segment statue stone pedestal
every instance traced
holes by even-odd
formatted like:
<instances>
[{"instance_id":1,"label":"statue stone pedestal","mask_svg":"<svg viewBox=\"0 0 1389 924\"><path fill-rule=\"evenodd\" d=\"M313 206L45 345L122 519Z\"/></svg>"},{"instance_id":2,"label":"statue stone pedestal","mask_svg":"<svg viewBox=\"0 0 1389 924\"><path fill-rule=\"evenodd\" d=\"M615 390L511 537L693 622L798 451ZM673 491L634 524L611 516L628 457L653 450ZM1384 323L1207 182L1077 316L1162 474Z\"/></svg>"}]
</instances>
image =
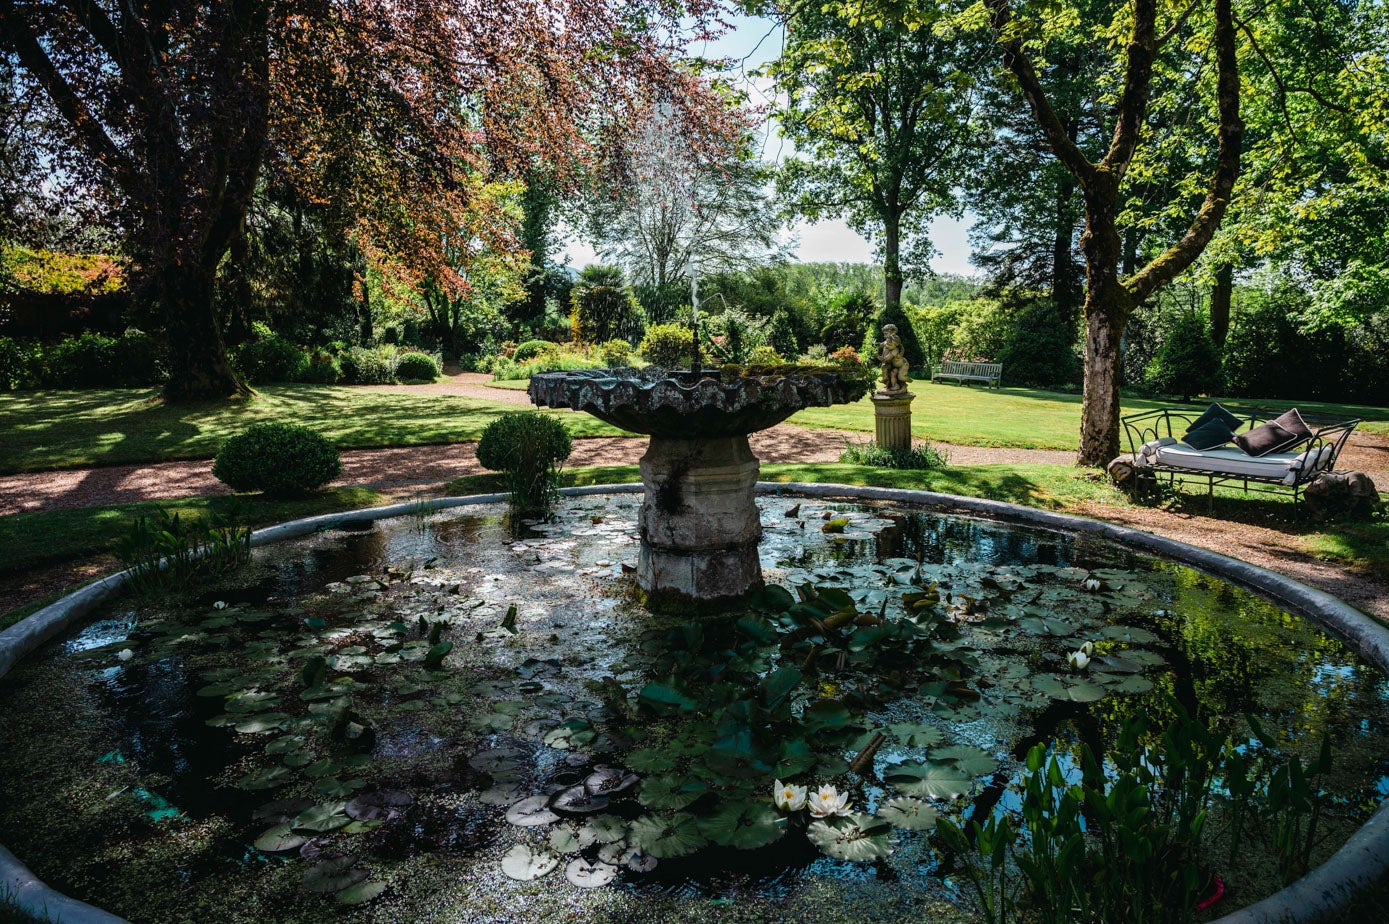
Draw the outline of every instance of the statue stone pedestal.
<instances>
[{"instance_id":1,"label":"statue stone pedestal","mask_svg":"<svg viewBox=\"0 0 1389 924\"><path fill-rule=\"evenodd\" d=\"M639 586L650 595L652 605L665 606L691 600L706 604L735 603L763 585L758 549L762 528L754 493L760 464L750 449L746 434L728 436L687 439L654 436L639 465L646 494L639 515L640 553L637 577Z\"/></svg>"},{"instance_id":2,"label":"statue stone pedestal","mask_svg":"<svg viewBox=\"0 0 1389 924\"><path fill-rule=\"evenodd\" d=\"M912 444L911 423L911 405L915 395L906 391L891 393L879 391L871 396L875 413L875 441L879 448L909 450Z\"/></svg>"}]
</instances>

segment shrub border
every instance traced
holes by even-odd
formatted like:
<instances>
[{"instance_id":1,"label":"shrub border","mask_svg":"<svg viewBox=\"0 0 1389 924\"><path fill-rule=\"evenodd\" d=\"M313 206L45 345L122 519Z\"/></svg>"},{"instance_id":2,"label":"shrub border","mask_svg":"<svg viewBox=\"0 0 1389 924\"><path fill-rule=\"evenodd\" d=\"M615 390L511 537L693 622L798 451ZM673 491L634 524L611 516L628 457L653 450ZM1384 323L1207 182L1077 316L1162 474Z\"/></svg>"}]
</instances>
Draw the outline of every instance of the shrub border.
<instances>
[{"instance_id":1,"label":"shrub border","mask_svg":"<svg viewBox=\"0 0 1389 924\"><path fill-rule=\"evenodd\" d=\"M1095 535L1127 547L1158 554L1238 584L1312 619L1351 646L1383 672L1389 675L1389 629L1335 597L1277 573L1228 556L1124 526L997 501L923 491L828 484L758 482L757 493L852 500L880 500L977 515L1073 534ZM1389 799L1385 799L1368 822L1326 862L1281 891L1218 919L1214 924L1267 924L1318 921L1350 909L1364 891L1389 880ZM122 571L99 580L42 609L0 633L0 679L20 660L63 632L118 591L130 573ZM23 911L67 924L127 924L123 919L50 889L0 844L0 885ZM410 502L297 520L255 531L251 541L256 547L303 536L336 526L459 507L507 501L507 494L488 494ZM642 492L640 483L567 488L561 492L567 497Z\"/></svg>"}]
</instances>

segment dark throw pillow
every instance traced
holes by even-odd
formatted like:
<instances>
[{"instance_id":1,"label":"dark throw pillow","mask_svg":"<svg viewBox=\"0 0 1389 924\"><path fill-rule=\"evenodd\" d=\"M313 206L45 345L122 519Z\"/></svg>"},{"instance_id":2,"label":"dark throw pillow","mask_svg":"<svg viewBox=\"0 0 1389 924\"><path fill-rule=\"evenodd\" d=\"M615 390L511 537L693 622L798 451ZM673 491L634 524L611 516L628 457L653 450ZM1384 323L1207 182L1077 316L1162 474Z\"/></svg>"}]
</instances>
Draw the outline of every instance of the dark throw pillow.
<instances>
[{"instance_id":1,"label":"dark throw pillow","mask_svg":"<svg viewBox=\"0 0 1389 924\"><path fill-rule=\"evenodd\" d=\"M1278 417L1234 438L1235 444L1250 456L1259 457L1278 452L1290 450L1313 436L1297 409L1293 408Z\"/></svg>"},{"instance_id":2,"label":"dark throw pillow","mask_svg":"<svg viewBox=\"0 0 1389 924\"><path fill-rule=\"evenodd\" d=\"M1226 429L1233 432L1240 426L1242 420L1218 403L1211 403L1205 411L1188 426L1187 430L1188 434L1212 422L1218 421L1223 424Z\"/></svg>"},{"instance_id":3,"label":"dark throw pillow","mask_svg":"<svg viewBox=\"0 0 1389 924\"><path fill-rule=\"evenodd\" d=\"M1228 425L1218 420L1212 420L1201 426L1188 430L1182 441L1187 445L1198 450L1204 450L1216 448L1227 444L1234 440L1235 435Z\"/></svg>"}]
</instances>

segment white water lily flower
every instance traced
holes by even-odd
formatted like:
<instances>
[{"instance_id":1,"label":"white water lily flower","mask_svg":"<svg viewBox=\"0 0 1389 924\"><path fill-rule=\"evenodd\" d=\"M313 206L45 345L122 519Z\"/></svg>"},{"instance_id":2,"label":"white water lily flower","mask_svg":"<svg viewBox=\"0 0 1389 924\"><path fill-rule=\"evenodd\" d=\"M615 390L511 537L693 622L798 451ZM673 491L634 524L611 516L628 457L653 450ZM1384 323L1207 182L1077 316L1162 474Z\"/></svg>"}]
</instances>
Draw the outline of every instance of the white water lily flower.
<instances>
[{"instance_id":1,"label":"white water lily flower","mask_svg":"<svg viewBox=\"0 0 1389 924\"><path fill-rule=\"evenodd\" d=\"M1079 651L1088 657L1093 657L1095 650L1095 646L1093 642L1087 641L1080 646Z\"/></svg>"},{"instance_id":2,"label":"white water lily flower","mask_svg":"<svg viewBox=\"0 0 1389 924\"><path fill-rule=\"evenodd\" d=\"M808 797L807 805L812 815L818 818L828 817L834 815L846 815L850 814L849 794L840 794L834 786L828 785L822 785L816 792Z\"/></svg>"},{"instance_id":3,"label":"white water lily flower","mask_svg":"<svg viewBox=\"0 0 1389 924\"><path fill-rule=\"evenodd\" d=\"M118 652L117 656L120 661L128 661L132 659L134 655L133 649L126 648Z\"/></svg>"},{"instance_id":4,"label":"white water lily flower","mask_svg":"<svg viewBox=\"0 0 1389 924\"><path fill-rule=\"evenodd\" d=\"M803 786L798 786L791 784L784 784L777 779L774 794L774 802L779 810L790 812L798 811L805 807L807 800L807 788Z\"/></svg>"},{"instance_id":5,"label":"white water lily flower","mask_svg":"<svg viewBox=\"0 0 1389 924\"><path fill-rule=\"evenodd\" d=\"M1084 582L1084 588L1088 591L1093 592L1097 592L1102 588L1102 583L1098 578L1089 577Z\"/></svg>"},{"instance_id":6,"label":"white water lily flower","mask_svg":"<svg viewBox=\"0 0 1389 924\"><path fill-rule=\"evenodd\" d=\"M1068 663L1072 669L1081 670L1087 667L1090 661L1090 656L1082 650L1071 653L1067 657Z\"/></svg>"},{"instance_id":7,"label":"white water lily flower","mask_svg":"<svg viewBox=\"0 0 1389 924\"><path fill-rule=\"evenodd\" d=\"M228 605L226 601L218 600L213 603L212 605L214 609L219 610L225 609Z\"/></svg>"}]
</instances>

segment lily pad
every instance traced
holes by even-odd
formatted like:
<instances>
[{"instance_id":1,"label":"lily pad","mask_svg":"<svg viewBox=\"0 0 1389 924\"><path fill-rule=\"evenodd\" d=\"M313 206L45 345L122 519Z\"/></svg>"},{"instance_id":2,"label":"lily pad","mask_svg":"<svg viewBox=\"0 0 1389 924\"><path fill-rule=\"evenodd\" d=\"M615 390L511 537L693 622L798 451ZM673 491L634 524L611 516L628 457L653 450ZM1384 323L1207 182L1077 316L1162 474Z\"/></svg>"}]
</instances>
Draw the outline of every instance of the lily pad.
<instances>
[{"instance_id":1,"label":"lily pad","mask_svg":"<svg viewBox=\"0 0 1389 924\"><path fill-rule=\"evenodd\" d=\"M957 798L971 789L972 779L954 765L944 763L909 761L888 768L883 777L885 782L889 783L905 794L922 798L947 800Z\"/></svg>"},{"instance_id":2,"label":"lily pad","mask_svg":"<svg viewBox=\"0 0 1389 924\"><path fill-rule=\"evenodd\" d=\"M952 762L962 773L975 777L994 772L999 762L980 748L972 746L955 746L936 750L931 753L932 760Z\"/></svg>"},{"instance_id":3,"label":"lily pad","mask_svg":"<svg viewBox=\"0 0 1389 924\"><path fill-rule=\"evenodd\" d=\"M699 830L695 817L687 813L679 812L669 816L655 815L645 815L633 822L629 835L631 843L645 853L660 859L679 857L693 853L706 844L707 840Z\"/></svg>"},{"instance_id":4,"label":"lily pad","mask_svg":"<svg viewBox=\"0 0 1389 924\"><path fill-rule=\"evenodd\" d=\"M896 827L908 830L930 830L935 826L937 819L937 810L928 803L912 797L898 797L885 802L879 812L880 816Z\"/></svg>"},{"instance_id":5,"label":"lily pad","mask_svg":"<svg viewBox=\"0 0 1389 924\"><path fill-rule=\"evenodd\" d=\"M253 845L256 849L266 853L281 853L299 849L308 839L302 835L293 832L290 823L281 823L270 828L259 836Z\"/></svg>"},{"instance_id":6,"label":"lily pad","mask_svg":"<svg viewBox=\"0 0 1389 924\"><path fill-rule=\"evenodd\" d=\"M632 750L626 757L626 764L634 770L643 773L658 773L672 770L676 765L674 760L669 756L655 749L649 748Z\"/></svg>"},{"instance_id":7,"label":"lily pad","mask_svg":"<svg viewBox=\"0 0 1389 924\"><path fill-rule=\"evenodd\" d=\"M588 820L582 829L581 834L589 831L597 842L607 844L622 841L627 836L628 830L627 823L620 818L610 815L603 815Z\"/></svg>"},{"instance_id":8,"label":"lily pad","mask_svg":"<svg viewBox=\"0 0 1389 924\"><path fill-rule=\"evenodd\" d=\"M582 783L562 790L553 797L550 806L554 811L562 815L585 815L605 811L610 803L606 796L593 795Z\"/></svg>"},{"instance_id":9,"label":"lily pad","mask_svg":"<svg viewBox=\"0 0 1389 924\"><path fill-rule=\"evenodd\" d=\"M701 818L698 823L699 831L715 844L743 849L754 849L765 846L779 839L785 832L786 821L775 808L765 803L753 802L735 802L727 805L714 815Z\"/></svg>"},{"instance_id":10,"label":"lily pad","mask_svg":"<svg viewBox=\"0 0 1389 924\"><path fill-rule=\"evenodd\" d=\"M837 816L812 822L807 829L807 837L825 853L833 858L855 862L867 862L887 856L891 849L891 825L883 819L858 813L845 816Z\"/></svg>"},{"instance_id":11,"label":"lily pad","mask_svg":"<svg viewBox=\"0 0 1389 924\"><path fill-rule=\"evenodd\" d=\"M567 880L574 885L583 888L597 888L609 885L616 877L618 867L605 863L592 863L583 859L574 859L566 866L565 875Z\"/></svg>"},{"instance_id":12,"label":"lily pad","mask_svg":"<svg viewBox=\"0 0 1389 924\"><path fill-rule=\"evenodd\" d=\"M550 796L538 795L526 798L510 806L506 814L506 818L509 823L520 826L536 826L548 824L560 820L560 816L549 808Z\"/></svg>"},{"instance_id":13,"label":"lily pad","mask_svg":"<svg viewBox=\"0 0 1389 924\"><path fill-rule=\"evenodd\" d=\"M1128 675L1117 683L1111 684L1109 688L1118 692L1138 694L1150 692L1154 687L1153 683L1146 678L1138 675Z\"/></svg>"},{"instance_id":14,"label":"lily pad","mask_svg":"<svg viewBox=\"0 0 1389 924\"><path fill-rule=\"evenodd\" d=\"M525 769L529 762L526 752L514 747L500 747L481 751L473 755L468 762L473 769L497 778L505 778L517 775Z\"/></svg>"},{"instance_id":15,"label":"lily pad","mask_svg":"<svg viewBox=\"0 0 1389 924\"><path fill-rule=\"evenodd\" d=\"M482 803L490 805L502 805L509 806L525 798L528 790L518 783L501 782L482 792L479 797Z\"/></svg>"},{"instance_id":16,"label":"lily pad","mask_svg":"<svg viewBox=\"0 0 1389 924\"><path fill-rule=\"evenodd\" d=\"M275 766L252 772L240 778L236 784L238 788L255 791L271 789L283 785L291 780L293 775L290 769L280 766Z\"/></svg>"},{"instance_id":17,"label":"lily pad","mask_svg":"<svg viewBox=\"0 0 1389 924\"><path fill-rule=\"evenodd\" d=\"M655 809L678 809L686 807L711 790L707 782L666 777L651 777L642 782L638 800L644 806Z\"/></svg>"},{"instance_id":18,"label":"lily pad","mask_svg":"<svg viewBox=\"0 0 1389 924\"><path fill-rule=\"evenodd\" d=\"M245 734L263 734L281 729L290 717L284 713L265 713L248 717L235 723L235 727L238 732Z\"/></svg>"},{"instance_id":19,"label":"lily pad","mask_svg":"<svg viewBox=\"0 0 1389 924\"><path fill-rule=\"evenodd\" d=\"M502 870L509 878L520 881L529 881L545 876L557 868L559 861L558 857L548 851L535 850L521 843L510 849L504 856L502 862Z\"/></svg>"},{"instance_id":20,"label":"lily pad","mask_svg":"<svg viewBox=\"0 0 1389 924\"><path fill-rule=\"evenodd\" d=\"M315 833L325 833L337 830L347 825L350 821L343 803L331 803L312 806L296 816L291 825L297 831Z\"/></svg>"},{"instance_id":21,"label":"lily pad","mask_svg":"<svg viewBox=\"0 0 1389 924\"><path fill-rule=\"evenodd\" d=\"M1139 645L1151 644L1157 640L1157 636L1145 629L1118 625L1111 625L1101 629L1099 633L1103 638Z\"/></svg>"},{"instance_id":22,"label":"lily pad","mask_svg":"<svg viewBox=\"0 0 1389 924\"><path fill-rule=\"evenodd\" d=\"M640 778L619 768L611 767L599 767L584 780L584 785L589 792L595 795L610 796L620 795L629 791L640 782Z\"/></svg>"},{"instance_id":23,"label":"lily pad","mask_svg":"<svg viewBox=\"0 0 1389 924\"><path fill-rule=\"evenodd\" d=\"M345 812L352 820L365 822L374 821L387 821L395 819L413 802L413 798L409 793L398 790L379 790L375 792L359 795L346 803Z\"/></svg>"},{"instance_id":24,"label":"lily pad","mask_svg":"<svg viewBox=\"0 0 1389 924\"><path fill-rule=\"evenodd\" d=\"M361 905L373 900L385 891L387 884L380 881L365 881L341 890L335 894L335 900L339 903L345 905Z\"/></svg>"},{"instance_id":25,"label":"lily pad","mask_svg":"<svg viewBox=\"0 0 1389 924\"><path fill-rule=\"evenodd\" d=\"M561 854L567 854L576 853L587 848L597 842L596 832L590 826L575 827L571 825L559 825L552 831L549 840L551 848Z\"/></svg>"},{"instance_id":26,"label":"lily pad","mask_svg":"<svg viewBox=\"0 0 1389 924\"><path fill-rule=\"evenodd\" d=\"M563 750L582 746L594 740L596 733L593 729L591 724L582 720L570 720L551 730L544 737L544 743L550 747Z\"/></svg>"},{"instance_id":27,"label":"lily pad","mask_svg":"<svg viewBox=\"0 0 1389 924\"><path fill-rule=\"evenodd\" d=\"M910 723L896 723L888 726L894 737L903 744L909 747L930 747L940 742L944 736L940 729L933 726Z\"/></svg>"},{"instance_id":28,"label":"lily pad","mask_svg":"<svg viewBox=\"0 0 1389 924\"><path fill-rule=\"evenodd\" d=\"M340 857L322 861L309 868L302 876L301 882L305 890L316 893L338 893L367 879L367 872L355 866L357 860L353 857Z\"/></svg>"}]
</instances>

